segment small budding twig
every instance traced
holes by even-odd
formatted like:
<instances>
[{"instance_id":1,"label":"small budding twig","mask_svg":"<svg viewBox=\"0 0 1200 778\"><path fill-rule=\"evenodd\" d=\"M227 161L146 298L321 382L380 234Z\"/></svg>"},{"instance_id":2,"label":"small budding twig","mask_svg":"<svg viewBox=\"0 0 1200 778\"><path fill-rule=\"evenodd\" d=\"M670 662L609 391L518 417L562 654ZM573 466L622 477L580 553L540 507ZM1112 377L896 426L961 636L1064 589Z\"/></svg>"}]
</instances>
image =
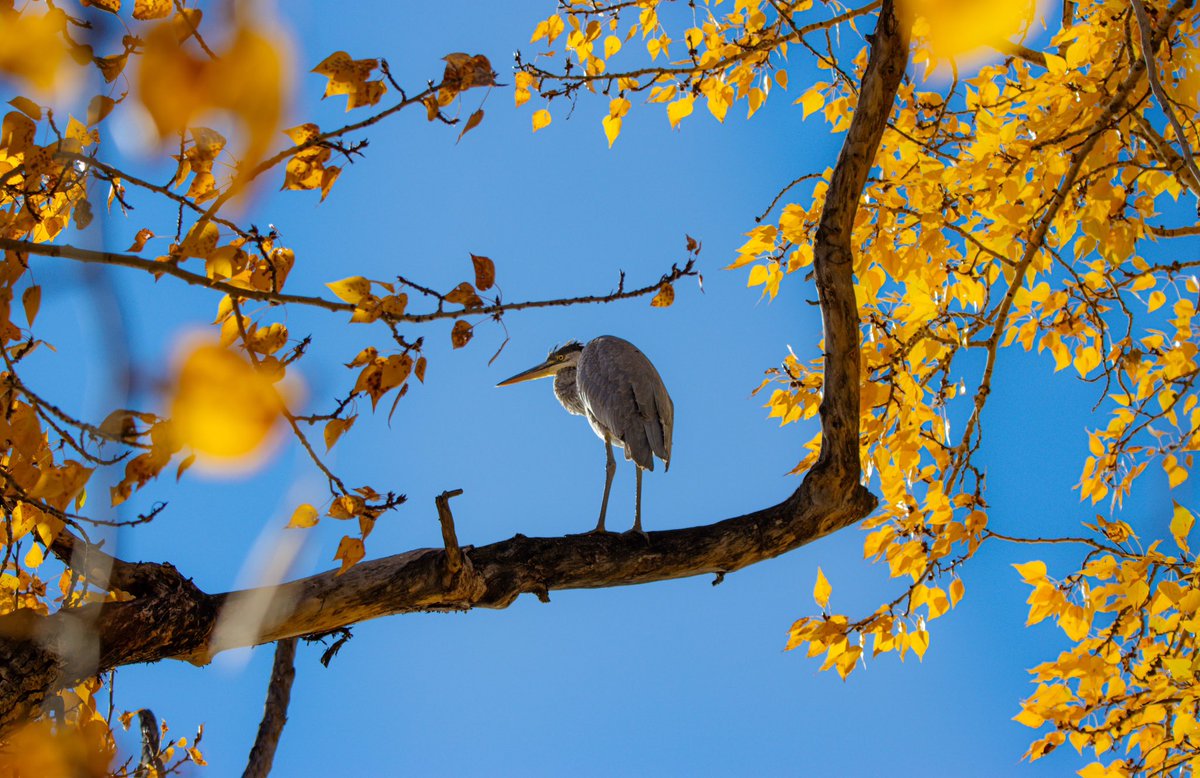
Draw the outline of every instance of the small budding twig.
<instances>
[{"instance_id":1,"label":"small budding twig","mask_svg":"<svg viewBox=\"0 0 1200 778\"><path fill-rule=\"evenodd\" d=\"M458 489L445 491L435 498L435 502L437 509L447 556L446 561L447 572L452 575L457 574L464 566L464 557L456 535L453 518L449 505L449 499L463 494L463 489Z\"/></svg>"}]
</instances>

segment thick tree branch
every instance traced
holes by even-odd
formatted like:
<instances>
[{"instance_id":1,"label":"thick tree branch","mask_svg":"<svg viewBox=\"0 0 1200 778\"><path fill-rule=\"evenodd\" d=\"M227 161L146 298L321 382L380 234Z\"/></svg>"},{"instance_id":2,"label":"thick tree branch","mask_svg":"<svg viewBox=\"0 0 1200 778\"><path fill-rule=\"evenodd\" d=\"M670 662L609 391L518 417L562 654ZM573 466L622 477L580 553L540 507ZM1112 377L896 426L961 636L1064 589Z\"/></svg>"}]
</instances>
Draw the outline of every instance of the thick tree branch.
<instances>
[{"instance_id":1,"label":"thick tree branch","mask_svg":"<svg viewBox=\"0 0 1200 778\"><path fill-rule=\"evenodd\" d=\"M816 278L825 328L825 393L820 412L823 434L821 455L796 492L778 505L708 525L636 535L585 535L550 538L516 537L481 547L462 547L460 561L441 549L422 549L355 565L343 574L331 571L264 590L207 595L169 566L156 566L152 590L132 600L67 609L43 618L23 610L0 618L0 729L36 712L48 694L81 678L125 664L175 658L202 664L212 659L212 635L222 611L265 596L272 603L256 629L238 635L243 644L269 642L331 630L369 619L406 612L506 607L524 592L543 597L550 590L615 587L707 574L721 575L785 553L859 521L874 509L877 499L860 483L859 440L859 323L853 280L852 225L905 66L908 45L889 0L884 0L864 77L858 106L833 173L814 248ZM87 667L67 665L71 636L85 623L99 646L94 662Z\"/></svg>"},{"instance_id":2,"label":"thick tree branch","mask_svg":"<svg viewBox=\"0 0 1200 778\"><path fill-rule=\"evenodd\" d=\"M275 655L262 718L255 741L250 753L243 778L265 778L269 775L279 740L286 722L291 690L295 675L294 663L296 651L297 638L288 638L277 642Z\"/></svg>"}]
</instances>

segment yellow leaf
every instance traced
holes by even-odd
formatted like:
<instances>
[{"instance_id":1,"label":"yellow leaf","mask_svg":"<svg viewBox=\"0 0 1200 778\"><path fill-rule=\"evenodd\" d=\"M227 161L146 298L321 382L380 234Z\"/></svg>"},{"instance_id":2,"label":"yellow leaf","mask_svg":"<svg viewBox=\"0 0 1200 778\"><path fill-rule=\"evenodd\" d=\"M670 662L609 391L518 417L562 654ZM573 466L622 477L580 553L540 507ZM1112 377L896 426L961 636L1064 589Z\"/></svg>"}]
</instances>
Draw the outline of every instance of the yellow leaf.
<instances>
[{"instance_id":1,"label":"yellow leaf","mask_svg":"<svg viewBox=\"0 0 1200 778\"><path fill-rule=\"evenodd\" d=\"M816 89L809 89L800 99L803 111L803 118L806 119L809 115L818 110L824 105L825 100L823 94Z\"/></svg>"},{"instance_id":2,"label":"yellow leaf","mask_svg":"<svg viewBox=\"0 0 1200 778\"><path fill-rule=\"evenodd\" d=\"M676 127L681 120L693 112L694 104L694 95L688 94L674 101L668 105L667 112L668 118L672 127Z\"/></svg>"},{"instance_id":3,"label":"yellow leaf","mask_svg":"<svg viewBox=\"0 0 1200 778\"><path fill-rule=\"evenodd\" d=\"M346 112L358 107L377 104L387 91L387 85L381 80L369 80L371 73L380 63L375 59L354 60L345 51L337 51L327 57L311 71L326 77L328 81L323 98L340 95L347 95Z\"/></svg>"},{"instance_id":4,"label":"yellow leaf","mask_svg":"<svg viewBox=\"0 0 1200 778\"><path fill-rule=\"evenodd\" d=\"M540 109L532 115L532 124L534 132L544 128L550 124L552 120L552 118L548 110L544 109Z\"/></svg>"},{"instance_id":5,"label":"yellow leaf","mask_svg":"<svg viewBox=\"0 0 1200 778\"><path fill-rule=\"evenodd\" d=\"M41 298L41 287L38 285L34 285L27 288L22 295L22 302L28 324L32 326L39 310Z\"/></svg>"},{"instance_id":6,"label":"yellow leaf","mask_svg":"<svg viewBox=\"0 0 1200 778\"><path fill-rule=\"evenodd\" d=\"M825 577L820 567L818 567L817 577L813 593L814 599L817 605L823 609L827 608L829 599L831 594L831 586Z\"/></svg>"},{"instance_id":7,"label":"yellow leaf","mask_svg":"<svg viewBox=\"0 0 1200 778\"><path fill-rule=\"evenodd\" d=\"M315 507L309 504L301 504L294 512L287 526L289 528L308 528L316 525L319 521L318 512Z\"/></svg>"},{"instance_id":8,"label":"yellow leaf","mask_svg":"<svg viewBox=\"0 0 1200 778\"><path fill-rule=\"evenodd\" d=\"M330 283L325 284L336 296L348 303L356 305L371 292L371 282L363 276L352 276Z\"/></svg>"},{"instance_id":9,"label":"yellow leaf","mask_svg":"<svg viewBox=\"0 0 1200 778\"><path fill-rule=\"evenodd\" d=\"M1168 455L1163 459L1162 466L1168 477L1169 487L1173 489L1177 487L1187 480L1188 476L1188 472L1185 467L1180 466L1175 455Z\"/></svg>"},{"instance_id":10,"label":"yellow leaf","mask_svg":"<svg viewBox=\"0 0 1200 778\"><path fill-rule=\"evenodd\" d=\"M621 49L622 43L620 38L614 35L610 35L605 38L604 45L604 54L605 58L611 57Z\"/></svg>"},{"instance_id":11,"label":"yellow leaf","mask_svg":"<svg viewBox=\"0 0 1200 778\"><path fill-rule=\"evenodd\" d=\"M651 302L651 307L669 307L674 301L675 295L672 284L667 283L663 283L659 290Z\"/></svg>"},{"instance_id":12,"label":"yellow leaf","mask_svg":"<svg viewBox=\"0 0 1200 778\"><path fill-rule=\"evenodd\" d=\"M1152 312L1158 309L1166 302L1166 294L1160 290L1156 290L1150 294L1148 302L1148 312Z\"/></svg>"},{"instance_id":13,"label":"yellow leaf","mask_svg":"<svg viewBox=\"0 0 1200 778\"><path fill-rule=\"evenodd\" d=\"M39 121L42 117L42 111L39 105L27 97L19 96L8 101L9 103L27 116L35 121Z\"/></svg>"},{"instance_id":14,"label":"yellow leaf","mask_svg":"<svg viewBox=\"0 0 1200 778\"><path fill-rule=\"evenodd\" d=\"M29 550L24 557L24 562L25 566L32 569L40 566L44 560L44 554L40 546L36 543L32 543Z\"/></svg>"},{"instance_id":15,"label":"yellow leaf","mask_svg":"<svg viewBox=\"0 0 1200 778\"><path fill-rule=\"evenodd\" d=\"M173 4L172 0L135 0L135 7L133 13L133 18L139 20L148 20L164 18L170 15L173 8Z\"/></svg>"},{"instance_id":16,"label":"yellow leaf","mask_svg":"<svg viewBox=\"0 0 1200 778\"><path fill-rule=\"evenodd\" d=\"M356 415L343 419L333 419L328 422L324 429L324 438L327 448L327 452L333 446L344 433L352 427L357 417Z\"/></svg>"},{"instance_id":17,"label":"yellow leaf","mask_svg":"<svg viewBox=\"0 0 1200 778\"><path fill-rule=\"evenodd\" d=\"M964 585L961 579L955 578L951 583L949 587L949 597L952 605L956 605L961 599L964 593Z\"/></svg>"},{"instance_id":18,"label":"yellow leaf","mask_svg":"<svg viewBox=\"0 0 1200 778\"><path fill-rule=\"evenodd\" d=\"M929 646L929 635L927 631L921 630L910 633L910 647L921 661Z\"/></svg>"},{"instance_id":19,"label":"yellow leaf","mask_svg":"<svg viewBox=\"0 0 1200 778\"><path fill-rule=\"evenodd\" d=\"M202 220L194 224L179 246L178 253L186 258L207 258L216 250L220 235L220 231L216 224L206 220Z\"/></svg>"},{"instance_id":20,"label":"yellow leaf","mask_svg":"<svg viewBox=\"0 0 1200 778\"><path fill-rule=\"evenodd\" d=\"M1022 564L1013 564L1025 583L1034 584L1044 579L1048 573L1044 562L1036 560Z\"/></svg>"},{"instance_id":21,"label":"yellow leaf","mask_svg":"<svg viewBox=\"0 0 1200 778\"><path fill-rule=\"evenodd\" d=\"M1047 68L1049 72L1055 75L1063 75L1067 69L1067 64L1064 58L1048 52L1044 52L1044 56L1047 64Z\"/></svg>"},{"instance_id":22,"label":"yellow leaf","mask_svg":"<svg viewBox=\"0 0 1200 778\"><path fill-rule=\"evenodd\" d=\"M610 149L620 133L623 120L619 118L609 115L602 118L602 123L604 132L608 142Z\"/></svg>"},{"instance_id":23,"label":"yellow leaf","mask_svg":"<svg viewBox=\"0 0 1200 778\"><path fill-rule=\"evenodd\" d=\"M1188 535L1194 524L1194 517L1192 513L1178 503L1173 501L1173 515L1170 525L1170 530L1179 547L1185 554L1190 552L1187 540Z\"/></svg>"}]
</instances>

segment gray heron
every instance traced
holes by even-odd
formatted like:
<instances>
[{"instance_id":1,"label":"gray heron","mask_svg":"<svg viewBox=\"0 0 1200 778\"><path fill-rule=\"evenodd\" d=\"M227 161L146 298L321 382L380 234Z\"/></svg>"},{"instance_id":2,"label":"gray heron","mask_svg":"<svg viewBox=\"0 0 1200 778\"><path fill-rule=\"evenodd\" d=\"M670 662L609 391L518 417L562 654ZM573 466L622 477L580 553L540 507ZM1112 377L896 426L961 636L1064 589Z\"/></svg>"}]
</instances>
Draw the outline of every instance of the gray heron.
<instances>
[{"instance_id":1,"label":"gray heron","mask_svg":"<svg viewBox=\"0 0 1200 778\"><path fill-rule=\"evenodd\" d=\"M672 441L673 403L655 367L632 343L613 336L600 336L583 345L574 340L552 350L545 361L498 384L502 386L553 376L555 394L563 408L573 415L584 416L595 433L605 442L607 455L605 484L598 522L594 532L605 532L606 509L616 467L612 444L624 449L626 460L634 460L636 476L636 504L633 531L641 533L641 506L642 470L653 470L655 455L664 462L664 471L669 469Z\"/></svg>"}]
</instances>

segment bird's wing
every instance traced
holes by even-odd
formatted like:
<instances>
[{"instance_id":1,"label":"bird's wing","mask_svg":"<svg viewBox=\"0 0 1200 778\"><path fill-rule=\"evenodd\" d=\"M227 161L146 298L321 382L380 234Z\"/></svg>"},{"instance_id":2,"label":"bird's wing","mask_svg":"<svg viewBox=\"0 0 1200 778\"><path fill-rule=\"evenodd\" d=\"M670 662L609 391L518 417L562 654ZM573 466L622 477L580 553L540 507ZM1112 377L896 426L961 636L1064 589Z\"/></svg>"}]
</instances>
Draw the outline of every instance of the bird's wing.
<instances>
[{"instance_id":1,"label":"bird's wing","mask_svg":"<svg viewBox=\"0 0 1200 778\"><path fill-rule=\"evenodd\" d=\"M589 342L580 357L577 376L579 393L589 413L610 436L624 447L627 457L644 469L653 470L653 458L656 454L669 468L673 420L673 404L657 370L637 348L623 339L603 335Z\"/></svg>"}]
</instances>

